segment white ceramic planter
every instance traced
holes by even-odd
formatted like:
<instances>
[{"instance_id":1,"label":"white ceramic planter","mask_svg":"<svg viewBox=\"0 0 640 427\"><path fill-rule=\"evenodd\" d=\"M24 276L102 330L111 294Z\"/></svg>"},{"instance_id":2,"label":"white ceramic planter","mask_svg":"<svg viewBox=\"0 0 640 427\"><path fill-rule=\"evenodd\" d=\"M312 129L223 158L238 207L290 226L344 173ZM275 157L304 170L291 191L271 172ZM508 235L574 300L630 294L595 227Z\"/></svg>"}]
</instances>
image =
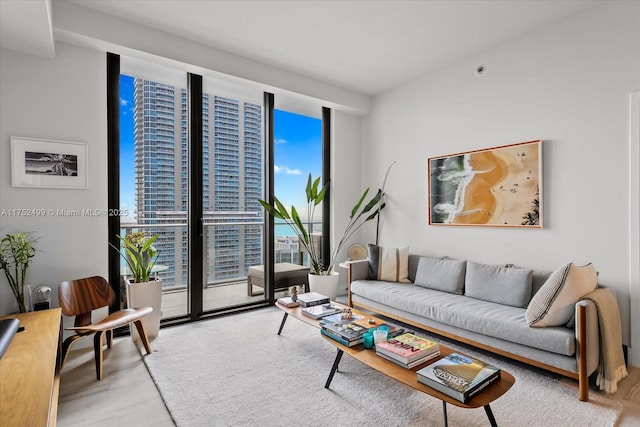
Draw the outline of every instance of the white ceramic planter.
<instances>
[{"instance_id":1,"label":"white ceramic planter","mask_svg":"<svg viewBox=\"0 0 640 427\"><path fill-rule=\"evenodd\" d=\"M142 319L148 339L150 340L158 336L161 314L162 290L162 279L140 283L132 283L128 280L127 287L127 299L129 308L148 307L152 307L154 311ZM132 340L136 341L140 340L136 327L132 324L130 327Z\"/></svg>"},{"instance_id":2,"label":"white ceramic planter","mask_svg":"<svg viewBox=\"0 0 640 427\"><path fill-rule=\"evenodd\" d=\"M332 301L336 299L338 293L339 283L339 273L334 271L327 275L321 275L309 274L308 277L310 290L313 292L316 292L329 297Z\"/></svg>"}]
</instances>

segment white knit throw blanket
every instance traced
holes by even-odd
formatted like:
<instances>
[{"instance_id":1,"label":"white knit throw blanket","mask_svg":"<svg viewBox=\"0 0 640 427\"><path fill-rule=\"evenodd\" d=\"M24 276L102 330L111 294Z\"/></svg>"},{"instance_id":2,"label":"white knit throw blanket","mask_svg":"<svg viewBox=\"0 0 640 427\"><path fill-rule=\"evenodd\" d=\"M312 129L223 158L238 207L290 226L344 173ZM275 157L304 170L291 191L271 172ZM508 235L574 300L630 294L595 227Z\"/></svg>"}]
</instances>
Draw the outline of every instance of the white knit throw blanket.
<instances>
[{"instance_id":1,"label":"white knit throw blanket","mask_svg":"<svg viewBox=\"0 0 640 427\"><path fill-rule=\"evenodd\" d=\"M600 336L600 358L598 374L596 384L608 394L614 394L617 390L617 382L628 375L624 360L622 349L622 336L621 323L619 309L615 295L611 292L604 289L597 289L582 298L591 300L595 303L598 313Z\"/></svg>"}]
</instances>

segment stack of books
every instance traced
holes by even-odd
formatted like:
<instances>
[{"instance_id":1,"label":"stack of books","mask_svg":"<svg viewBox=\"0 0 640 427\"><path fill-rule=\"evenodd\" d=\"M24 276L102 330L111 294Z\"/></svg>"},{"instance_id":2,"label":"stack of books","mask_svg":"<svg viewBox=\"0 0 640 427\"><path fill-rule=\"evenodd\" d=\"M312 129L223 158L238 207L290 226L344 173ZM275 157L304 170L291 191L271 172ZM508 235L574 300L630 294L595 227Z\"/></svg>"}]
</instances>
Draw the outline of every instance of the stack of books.
<instances>
[{"instance_id":1,"label":"stack of books","mask_svg":"<svg viewBox=\"0 0 640 427\"><path fill-rule=\"evenodd\" d=\"M353 314L351 319L341 319L342 313L338 313L324 318L320 321L321 333L326 336L335 340L348 347L352 347L362 343L364 334L368 331L371 325L367 324L368 320L361 315Z\"/></svg>"},{"instance_id":2,"label":"stack of books","mask_svg":"<svg viewBox=\"0 0 640 427\"><path fill-rule=\"evenodd\" d=\"M320 319L330 315L338 313L342 313L343 309L331 304L323 304L321 305L317 305L306 307L302 309L302 314L315 319Z\"/></svg>"},{"instance_id":3,"label":"stack of books","mask_svg":"<svg viewBox=\"0 0 640 427\"><path fill-rule=\"evenodd\" d=\"M421 364L440 355L440 351L438 343L416 335L412 333L406 333L377 344L376 345L376 354L399 365L409 369Z\"/></svg>"},{"instance_id":4,"label":"stack of books","mask_svg":"<svg viewBox=\"0 0 640 427\"><path fill-rule=\"evenodd\" d=\"M474 358L456 353L453 353L421 369L417 373L417 380L422 383L439 391L461 402L466 403L476 394L495 381L500 378L500 369Z\"/></svg>"},{"instance_id":5,"label":"stack of books","mask_svg":"<svg viewBox=\"0 0 640 427\"><path fill-rule=\"evenodd\" d=\"M330 301L329 297L315 292L309 292L307 293L302 293L297 296L297 300L300 306L307 307L324 304L328 304Z\"/></svg>"}]
</instances>

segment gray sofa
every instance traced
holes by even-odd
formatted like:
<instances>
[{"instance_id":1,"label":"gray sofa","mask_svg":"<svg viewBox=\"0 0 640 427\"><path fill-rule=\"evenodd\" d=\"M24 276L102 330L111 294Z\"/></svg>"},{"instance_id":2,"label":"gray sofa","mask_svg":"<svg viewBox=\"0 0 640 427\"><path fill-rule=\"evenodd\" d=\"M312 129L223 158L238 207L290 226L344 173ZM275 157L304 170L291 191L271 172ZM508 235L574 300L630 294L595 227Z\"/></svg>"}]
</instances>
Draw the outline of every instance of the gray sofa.
<instances>
[{"instance_id":1,"label":"gray sofa","mask_svg":"<svg viewBox=\"0 0 640 427\"><path fill-rule=\"evenodd\" d=\"M579 380L579 400L588 401L588 376L597 369L599 361L599 331L596 306L589 300L581 300L575 306L575 321L568 326L534 328L527 325L525 314L528 301L539 290L551 273L512 266L489 266L468 261L444 262L445 258L433 258L410 254L408 261L408 278L411 283L403 283L369 280L369 265L367 260L349 264L349 282L347 300L349 306L374 312L392 319L541 368ZM524 286L510 286L510 276ZM435 274L429 274L429 265L433 265ZM519 281L517 276L525 275L525 280Z\"/></svg>"}]
</instances>

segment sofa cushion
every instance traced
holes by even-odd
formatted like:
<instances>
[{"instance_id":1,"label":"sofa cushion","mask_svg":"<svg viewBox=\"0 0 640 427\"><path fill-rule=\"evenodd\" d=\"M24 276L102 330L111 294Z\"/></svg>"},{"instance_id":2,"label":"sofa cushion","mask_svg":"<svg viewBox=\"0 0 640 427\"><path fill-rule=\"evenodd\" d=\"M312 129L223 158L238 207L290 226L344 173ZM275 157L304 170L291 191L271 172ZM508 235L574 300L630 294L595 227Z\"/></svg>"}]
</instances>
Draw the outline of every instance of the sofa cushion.
<instances>
[{"instance_id":1,"label":"sofa cushion","mask_svg":"<svg viewBox=\"0 0 640 427\"><path fill-rule=\"evenodd\" d=\"M492 337L558 354L569 356L575 354L575 330L562 326L542 329L528 327L525 318L525 309L485 301L460 295L448 293L421 287L388 282L368 280L359 280L351 283L351 289L356 299L362 298L435 321L455 327Z\"/></svg>"},{"instance_id":2,"label":"sofa cushion","mask_svg":"<svg viewBox=\"0 0 640 427\"><path fill-rule=\"evenodd\" d=\"M409 283L408 274L408 263L409 247L395 248L387 248L371 244L368 245L369 275L370 279Z\"/></svg>"},{"instance_id":3,"label":"sofa cushion","mask_svg":"<svg viewBox=\"0 0 640 427\"><path fill-rule=\"evenodd\" d=\"M466 264L466 274L464 288L464 294L470 297L515 307L526 308L531 297L532 277L532 270L521 268L511 268L503 266L481 264L468 261Z\"/></svg>"},{"instance_id":4,"label":"sofa cushion","mask_svg":"<svg viewBox=\"0 0 640 427\"><path fill-rule=\"evenodd\" d=\"M464 291L464 285L466 266L466 261L450 259L444 259L428 257L421 257L416 273L414 284L423 287L461 295Z\"/></svg>"},{"instance_id":5,"label":"sofa cushion","mask_svg":"<svg viewBox=\"0 0 640 427\"><path fill-rule=\"evenodd\" d=\"M542 287L546 281L552 273L552 271L541 270L533 269L532 272L532 282L531 297L533 297ZM506 264L506 267L513 268L525 268L514 264Z\"/></svg>"},{"instance_id":6,"label":"sofa cushion","mask_svg":"<svg viewBox=\"0 0 640 427\"><path fill-rule=\"evenodd\" d=\"M576 303L585 295L596 289L597 285L597 274L592 263L581 267L571 263L567 263L555 270L542 287L531 300L526 311L525 317L529 326L540 327L566 325L574 313Z\"/></svg>"}]
</instances>

